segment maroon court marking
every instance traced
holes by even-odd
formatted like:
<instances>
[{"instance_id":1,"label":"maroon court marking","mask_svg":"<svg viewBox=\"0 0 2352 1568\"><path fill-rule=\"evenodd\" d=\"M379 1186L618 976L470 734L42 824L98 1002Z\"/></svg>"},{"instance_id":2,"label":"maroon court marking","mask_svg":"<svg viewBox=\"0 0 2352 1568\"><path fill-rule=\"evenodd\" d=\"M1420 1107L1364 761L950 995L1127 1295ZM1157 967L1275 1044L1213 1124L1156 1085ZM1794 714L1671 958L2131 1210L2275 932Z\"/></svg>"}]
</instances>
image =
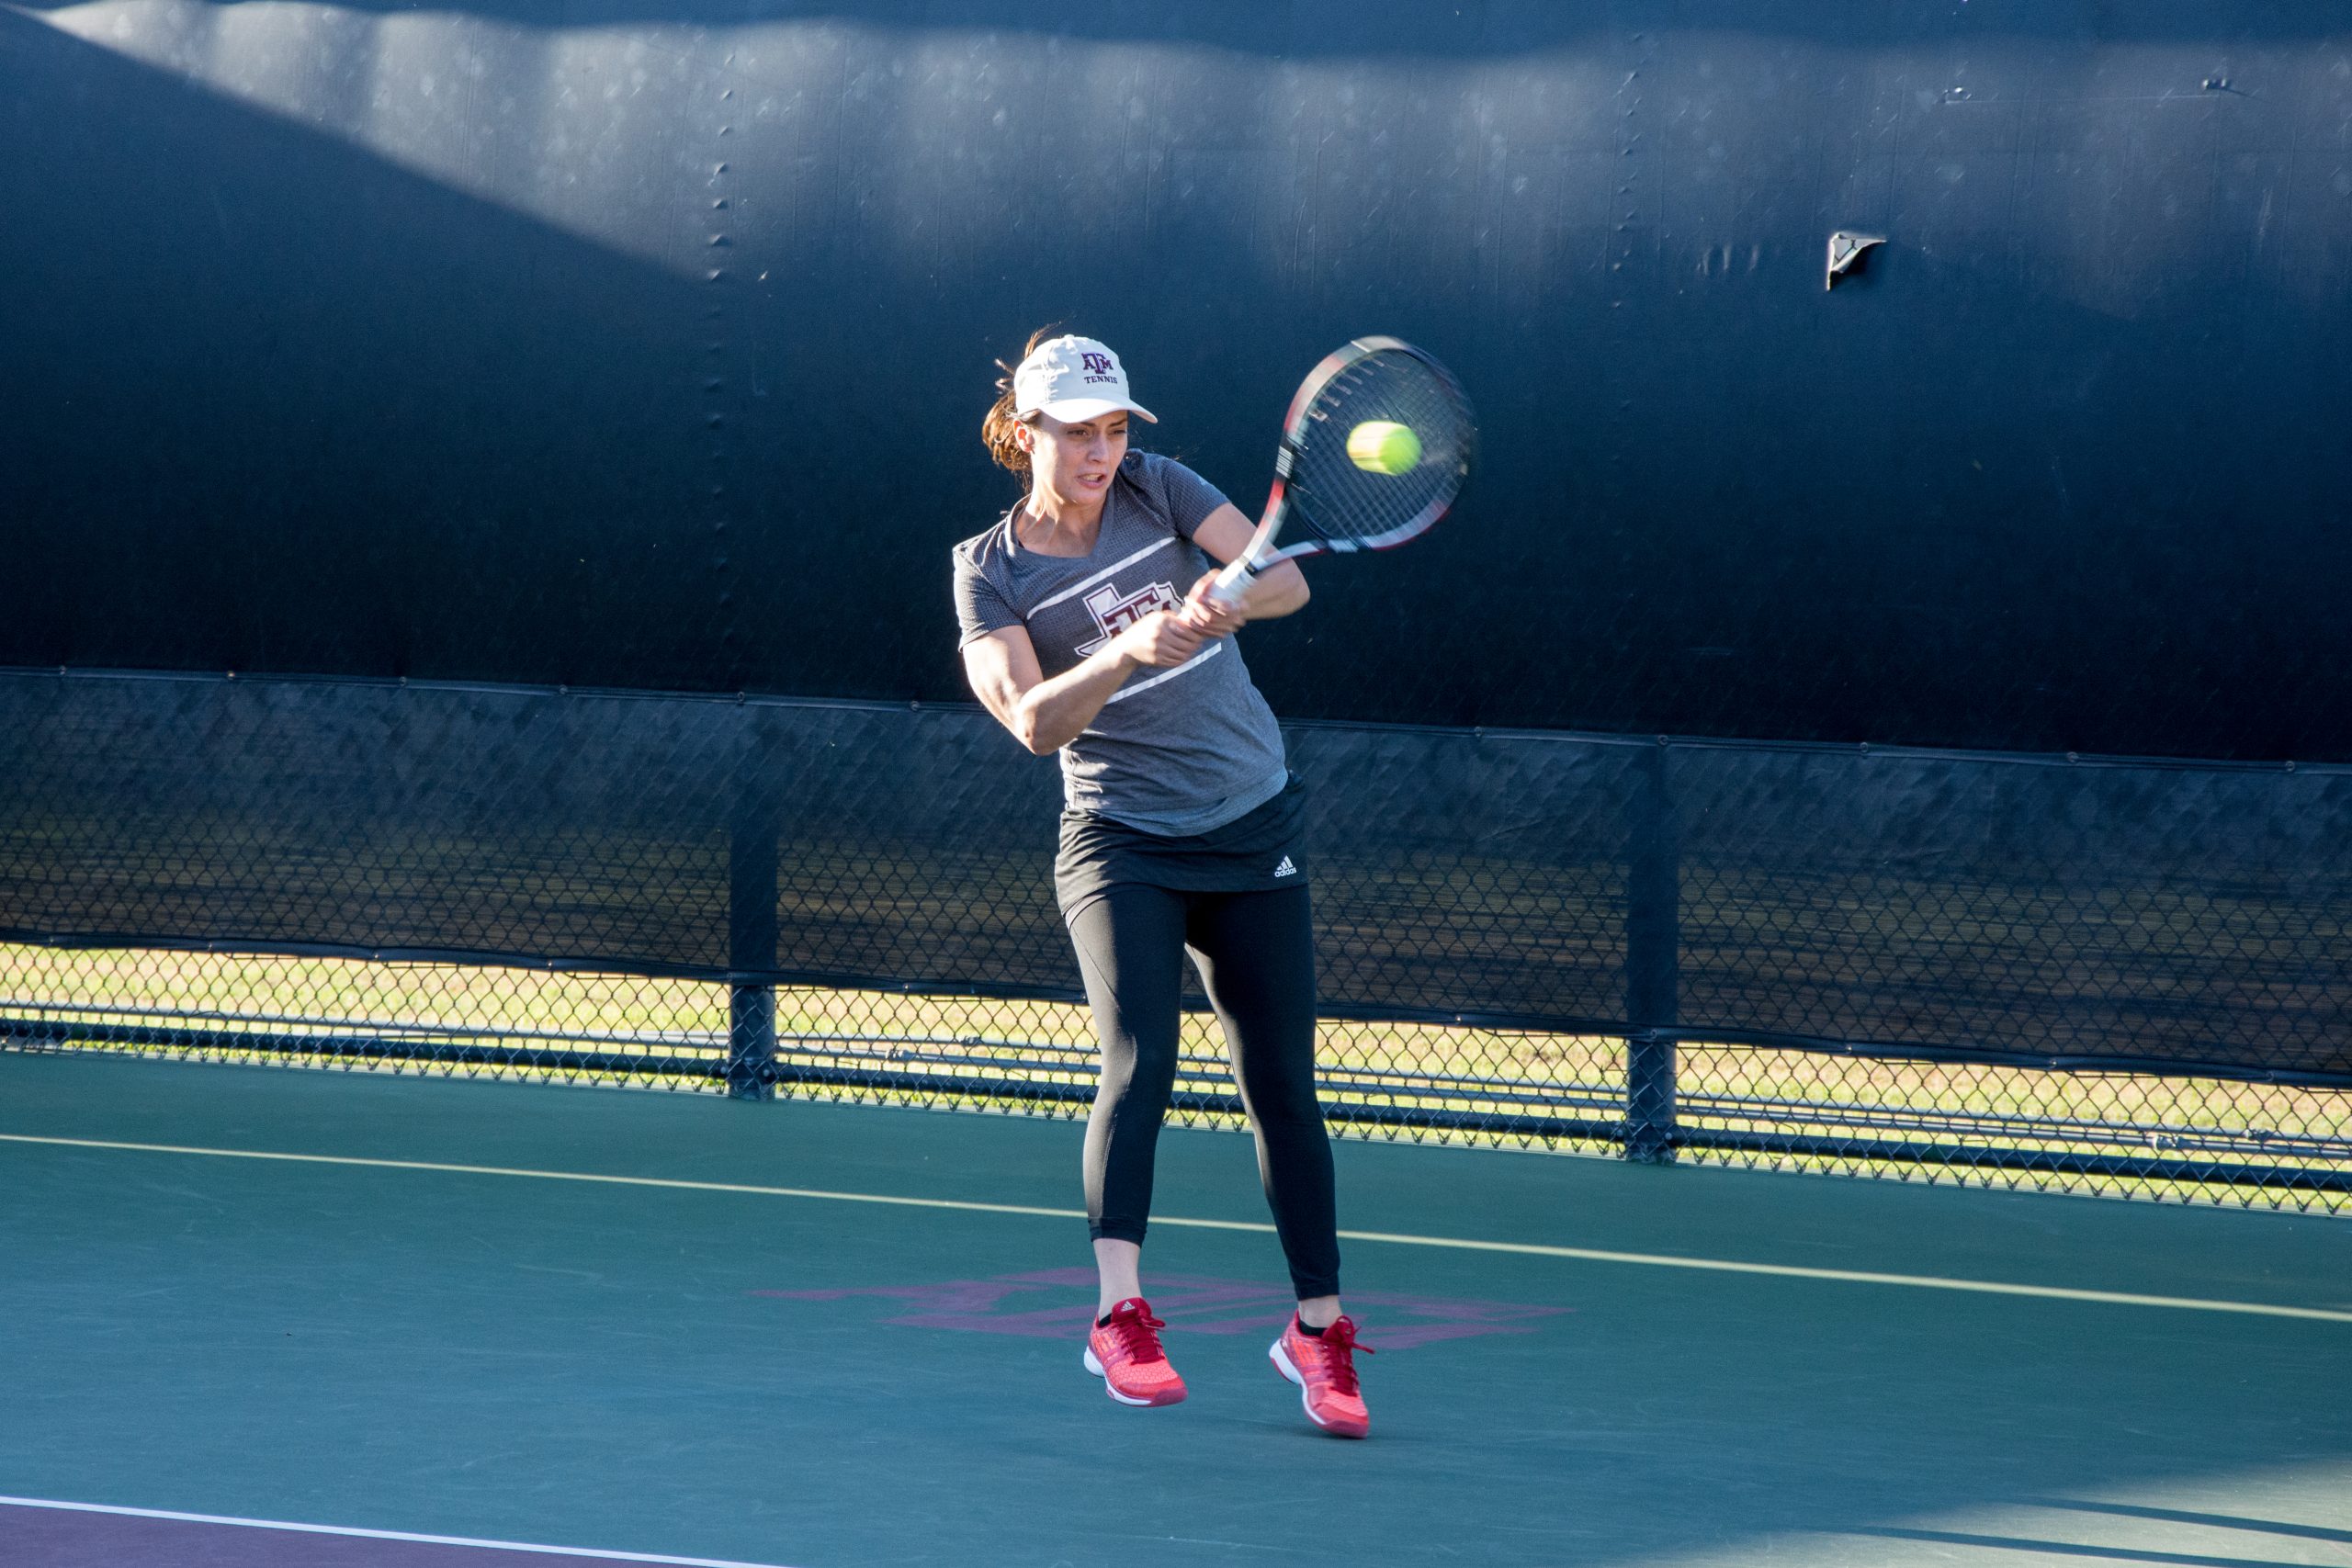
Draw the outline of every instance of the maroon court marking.
<instances>
[{"instance_id":1,"label":"maroon court marking","mask_svg":"<svg viewBox=\"0 0 2352 1568\"><path fill-rule=\"evenodd\" d=\"M1058 1339L1080 1335L1093 1314L1097 1278L1092 1269L1075 1267L938 1283L799 1291L760 1290L751 1295L821 1303L860 1296L902 1302L916 1310L881 1319L889 1325ZM1534 1320L1572 1312L1570 1308L1351 1290L1345 1303L1374 1349L1404 1349L1447 1339L1536 1332ZM1153 1311L1177 1331L1226 1335L1272 1335L1287 1322L1295 1303L1288 1289L1261 1282L1193 1276L1154 1277L1150 1297Z\"/></svg>"},{"instance_id":2,"label":"maroon court marking","mask_svg":"<svg viewBox=\"0 0 2352 1568\"><path fill-rule=\"evenodd\" d=\"M340 1535L265 1523L214 1522L0 1504L0 1561L12 1568L616 1568L616 1558L488 1543L464 1544ZM659 1556L639 1561L661 1563Z\"/></svg>"}]
</instances>

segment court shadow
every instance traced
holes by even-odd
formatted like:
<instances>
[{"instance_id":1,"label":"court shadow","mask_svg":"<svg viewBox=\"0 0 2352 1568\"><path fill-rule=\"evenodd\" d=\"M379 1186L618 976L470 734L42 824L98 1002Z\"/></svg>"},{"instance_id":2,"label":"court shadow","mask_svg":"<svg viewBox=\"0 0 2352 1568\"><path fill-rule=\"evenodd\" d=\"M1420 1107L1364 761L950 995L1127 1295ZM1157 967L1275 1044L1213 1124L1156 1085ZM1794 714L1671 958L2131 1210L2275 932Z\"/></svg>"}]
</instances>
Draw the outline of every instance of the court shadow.
<instances>
[{"instance_id":1,"label":"court shadow","mask_svg":"<svg viewBox=\"0 0 2352 1568\"><path fill-rule=\"evenodd\" d=\"M2038 1507L2203 1527L2352 1545L2352 1529L2335 1529L2245 1516L2075 1499L2041 1497L2031 1499L2032 1506Z\"/></svg>"},{"instance_id":2,"label":"court shadow","mask_svg":"<svg viewBox=\"0 0 2352 1568\"><path fill-rule=\"evenodd\" d=\"M2052 1559L2160 1565L2164 1568L2297 1568L2278 1559L2226 1556L2092 1545L2019 1537L1892 1527L1856 1529L1849 1533L1868 1538L2026 1554Z\"/></svg>"}]
</instances>

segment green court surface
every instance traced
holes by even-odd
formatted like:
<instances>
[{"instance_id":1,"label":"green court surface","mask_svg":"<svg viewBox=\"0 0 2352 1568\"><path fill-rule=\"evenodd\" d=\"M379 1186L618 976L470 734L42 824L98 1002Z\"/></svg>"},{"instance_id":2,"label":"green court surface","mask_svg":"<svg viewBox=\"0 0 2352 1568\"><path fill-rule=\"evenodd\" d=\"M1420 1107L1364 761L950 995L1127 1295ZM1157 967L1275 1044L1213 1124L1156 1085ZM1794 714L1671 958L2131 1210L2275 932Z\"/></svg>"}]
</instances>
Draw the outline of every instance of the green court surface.
<instances>
[{"instance_id":1,"label":"green court surface","mask_svg":"<svg viewBox=\"0 0 2352 1568\"><path fill-rule=\"evenodd\" d=\"M1247 1140L1219 1132L1166 1134L1147 1274L1193 1399L1167 1411L1116 1407L1078 1364L1088 1248L1075 1209L1078 1127L1063 1122L531 1086L0 1054L0 1494L6 1497L766 1564L2352 1564L2352 1222L1532 1155L1347 1143L1337 1148L1346 1228L1348 1288L1369 1342L1370 1442L1317 1435L1264 1358L1283 1296Z\"/></svg>"}]
</instances>

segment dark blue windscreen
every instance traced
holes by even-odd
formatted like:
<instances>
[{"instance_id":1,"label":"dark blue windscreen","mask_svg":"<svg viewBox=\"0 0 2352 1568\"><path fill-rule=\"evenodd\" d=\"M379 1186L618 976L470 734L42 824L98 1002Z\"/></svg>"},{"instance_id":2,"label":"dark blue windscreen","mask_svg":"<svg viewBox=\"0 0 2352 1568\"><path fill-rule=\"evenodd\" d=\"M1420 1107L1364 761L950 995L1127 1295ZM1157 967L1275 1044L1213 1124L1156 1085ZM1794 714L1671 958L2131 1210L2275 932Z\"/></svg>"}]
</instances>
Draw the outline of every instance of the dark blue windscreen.
<instances>
[{"instance_id":1,"label":"dark blue windscreen","mask_svg":"<svg viewBox=\"0 0 2352 1568\"><path fill-rule=\"evenodd\" d=\"M2349 760L2352 387L2352 37L2335 7L2257 2L1856 6L1840 0L1433 4L770 6L653 0L589 6L21 6L0 15L0 664L356 674L934 702L959 697L944 552L1011 499L976 434L1000 357L1049 320L1109 339L1163 421L1150 437L1254 508L1289 391L1322 352L1367 332L1423 343L1458 371L1483 414L1482 468L1457 516L1400 558L1321 564L1310 613L1257 633L1252 664L1285 716L2228 758ZM1846 281L1823 287L1832 229L1886 236Z\"/></svg>"}]
</instances>

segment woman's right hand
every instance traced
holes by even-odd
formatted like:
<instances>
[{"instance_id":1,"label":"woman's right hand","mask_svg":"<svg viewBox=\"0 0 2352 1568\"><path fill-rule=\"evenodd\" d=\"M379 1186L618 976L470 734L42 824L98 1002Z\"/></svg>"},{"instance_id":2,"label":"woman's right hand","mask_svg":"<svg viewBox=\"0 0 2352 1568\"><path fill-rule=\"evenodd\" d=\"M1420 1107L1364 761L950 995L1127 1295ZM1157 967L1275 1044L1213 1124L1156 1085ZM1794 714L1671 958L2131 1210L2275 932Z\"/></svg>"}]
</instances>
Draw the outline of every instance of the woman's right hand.
<instances>
[{"instance_id":1,"label":"woman's right hand","mask_svg":"<svg viewBox=\"0 0 2352 1568\"><path fill-rule=\"evenodd\" d=\"M1126 657L1142 665L1166 668L1180 665L1195 656L1205 637L1201 630L1181 619L1176 612L1162 610L1146 615L1121 632L1115 646Z\"/></svg>"}]
</instances>

